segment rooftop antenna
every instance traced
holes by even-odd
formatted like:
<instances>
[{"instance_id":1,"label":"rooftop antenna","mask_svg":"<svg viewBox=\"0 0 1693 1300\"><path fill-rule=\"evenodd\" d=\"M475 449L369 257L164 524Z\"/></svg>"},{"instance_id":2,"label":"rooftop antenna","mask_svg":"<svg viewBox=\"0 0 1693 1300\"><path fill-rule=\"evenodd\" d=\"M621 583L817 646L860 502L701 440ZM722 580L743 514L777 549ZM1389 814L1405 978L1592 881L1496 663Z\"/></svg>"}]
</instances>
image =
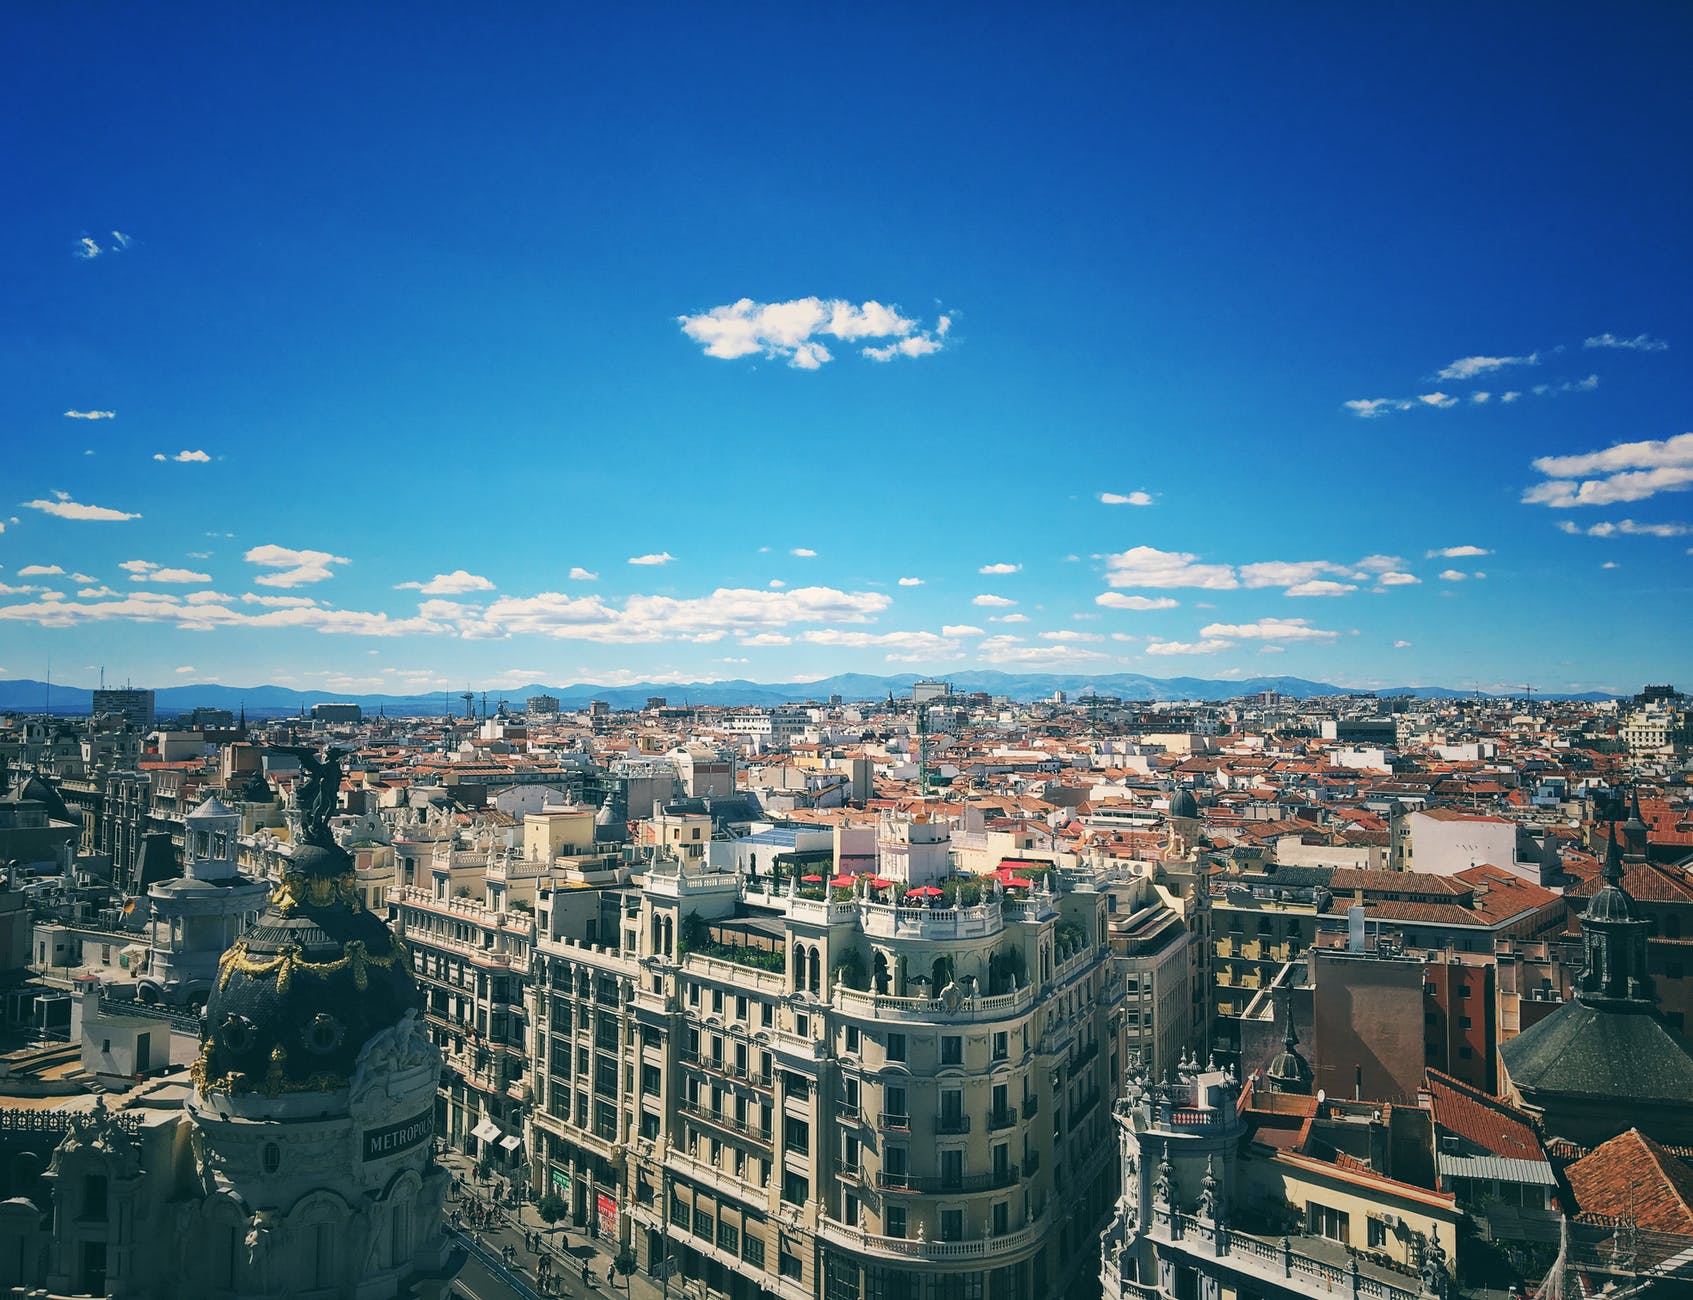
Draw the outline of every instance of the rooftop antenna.
<instances>
[{"instance_id":1,"label":"rooftop antenna","mask_svg":"<svg viewBox=\"0 0 1693 1300\"><path fill-rule=\"evenodd\" d=\"M487 709L487 692L483 691L481 697L481 714L482 720L486 721L488 716Z\"/></svg>"},{"instance_id":2,"label":"rooftop antenna","mask_svg":"<svg viewBox=\"0 0 1693 1300\"><path fill-rule=\"evenodd\" d=\"M466 711L465 715L466 719L470 719L473 715L473 711L474 693L469 689L467 683L467 689L461 693L460 697L464 702Z\"/></svg>"}]
</instances>

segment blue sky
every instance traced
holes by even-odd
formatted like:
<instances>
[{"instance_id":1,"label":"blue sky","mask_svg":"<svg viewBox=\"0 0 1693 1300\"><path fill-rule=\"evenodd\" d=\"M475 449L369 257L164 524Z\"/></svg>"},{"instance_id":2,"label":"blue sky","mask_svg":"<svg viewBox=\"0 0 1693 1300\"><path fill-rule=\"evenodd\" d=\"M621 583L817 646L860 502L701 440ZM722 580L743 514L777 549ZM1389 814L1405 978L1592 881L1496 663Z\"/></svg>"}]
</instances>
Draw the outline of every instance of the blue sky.
<instances>
[{"instance_id":1,"label":"blue sky","mask_svg":"<svg viewBox=\"0 0 1693 1300\"><path fill-rule=\"evenodd\" d=\"M0 209L0 676L185 681L400 690L586 680L800 679L844 671L1054 670L1218 677L1286 673L1351 684L1616 689L1692 677L1693 422L1689 10L1676 6L1312 11L1084 6L1038 15L995 6L575 9L180 7L145 14L66 4L13 14L0 120L11 202Z\"/></svg>"}]
</instances>

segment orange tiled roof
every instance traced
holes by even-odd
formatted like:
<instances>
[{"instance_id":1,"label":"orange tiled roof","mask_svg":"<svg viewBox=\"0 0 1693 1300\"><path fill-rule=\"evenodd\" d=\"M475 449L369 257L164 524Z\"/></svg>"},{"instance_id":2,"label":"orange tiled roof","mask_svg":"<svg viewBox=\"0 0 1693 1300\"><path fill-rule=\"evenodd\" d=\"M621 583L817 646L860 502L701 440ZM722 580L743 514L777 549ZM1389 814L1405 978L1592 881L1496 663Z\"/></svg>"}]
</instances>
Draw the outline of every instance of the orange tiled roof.
<instances>
[{"instance_id":1,"label":"orange tiled roof","mask_svg":"<svg viewBox=\"0 0 1693 1300\"><path fill-rule=\"evenodd\" d=\"M1431 1096L1433 1119L1442 1127L1499 1156L1513 1159L1542 1160L1546 1158L1538 1135L1528 1114L1504 1101L1431 1068L1427 1073L1428 1090Z\"/></svg>"},{"instance_id":2,"label":"orange tiled roof","mask_svg":"<svg viewBox=\"0 0 1693 1300\"><path fill-rule=\"evenodd\" d=\"M1568 1167L1566 1175L1581 1213L1631 1218L1640 1228L1667 1233L1693 1234L1693 1170L1664 1148L1633 1128L1611 1139Z\"/></svg>"}]
</instances>

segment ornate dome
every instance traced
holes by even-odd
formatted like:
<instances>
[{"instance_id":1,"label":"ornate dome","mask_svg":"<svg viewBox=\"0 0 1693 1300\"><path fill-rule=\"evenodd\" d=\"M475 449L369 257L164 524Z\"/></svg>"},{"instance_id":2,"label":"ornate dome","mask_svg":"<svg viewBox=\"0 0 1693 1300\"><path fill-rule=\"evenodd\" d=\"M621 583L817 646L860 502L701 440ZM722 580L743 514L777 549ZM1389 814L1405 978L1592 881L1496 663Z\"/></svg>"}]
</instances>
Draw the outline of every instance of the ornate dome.
<instances>
[{"instance_id":1,"label":"ornate dome","mask_svg":"<svg viewBox=\"0 0 1693 1300\"><path fill-rule=\"evenodd\" d=\"M381 919L363 908L355 884L353 859L328 836L320 787L313 790L312 816L305 823L303 838L259 920L225 952L205 1012L204 1043L193 1073L201 1092L281 1094L288 1092L332 1091L347 1086L364 1045L421 1005L404 946ZM333 757L323 767L339 783Z\"/></svg>"},{"instance_id":2,"label":"ornate dome","mask_svg":"<svg viewBox=\"0 0 1693 1300\"><path fill-rule=\"evenodd\" d=\"M1181 787L1172 795L1169 807L1170 818L1193 819L1197 820L1200 816L1196 799L1190 790Z\"/></svg>"}]
</instances>

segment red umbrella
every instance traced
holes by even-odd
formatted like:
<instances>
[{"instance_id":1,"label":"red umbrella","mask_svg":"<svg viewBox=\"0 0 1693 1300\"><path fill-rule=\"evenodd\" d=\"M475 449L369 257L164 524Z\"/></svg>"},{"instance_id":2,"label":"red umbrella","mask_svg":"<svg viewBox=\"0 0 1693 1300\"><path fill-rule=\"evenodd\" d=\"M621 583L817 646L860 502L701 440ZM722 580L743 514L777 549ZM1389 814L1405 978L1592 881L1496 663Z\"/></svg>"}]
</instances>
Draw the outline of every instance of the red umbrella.
<instances>
[{"instance_id":1,"label":"red umbrella","mask_svg":"<svg viewBox=\"0 0 1693 1300\"><path fill-rule=\"evenodd\" d=\"M856 882L856 877L848 874L841 874L831 879L830 884L834 887L851 887Z\"/></svg>"},{"instance_id":2,"label":"red umbrella","mask_svg":"<svg viewBox=\"0 0 1693 1300\"><path fill-rule=\"evenodd\" d=\"M823 880L823 876L814 874L802 877L802 883L821 883Z\"/></svg>"},{"instance_id":3,"label":"red umbrella","mask_svg":"<svg viewBox=\"0 0 1693 1300\"><path fill-rule=\"evenodd\" d=\"M871 877L870 884L878 888L885 888L894 885L896 882L890 879L878 876Z\"/></svg>"},{"instance_id":4,"label":"red umbrella","mask_svg":"<svg viewBox=\"0 0 1693 1300\"><path fill-rule=\"evenodd\" d=\"M1026 878L1017 876L1008 876L1002 878L1002 883L1008 887L1018 887L1027 888L1032 887L1032 881Z\"/></svg>"},{"instance_id":5,"label":"red umbrella","mask_svg":"<svg viewBox=\"0 0 1693 1300\"><path fill-rule=\"evenodd\" d=\"M937 897L942 895L943 891L937 887L925 885L906 890L906 897Z\"/></svg>"}]
</instances>

